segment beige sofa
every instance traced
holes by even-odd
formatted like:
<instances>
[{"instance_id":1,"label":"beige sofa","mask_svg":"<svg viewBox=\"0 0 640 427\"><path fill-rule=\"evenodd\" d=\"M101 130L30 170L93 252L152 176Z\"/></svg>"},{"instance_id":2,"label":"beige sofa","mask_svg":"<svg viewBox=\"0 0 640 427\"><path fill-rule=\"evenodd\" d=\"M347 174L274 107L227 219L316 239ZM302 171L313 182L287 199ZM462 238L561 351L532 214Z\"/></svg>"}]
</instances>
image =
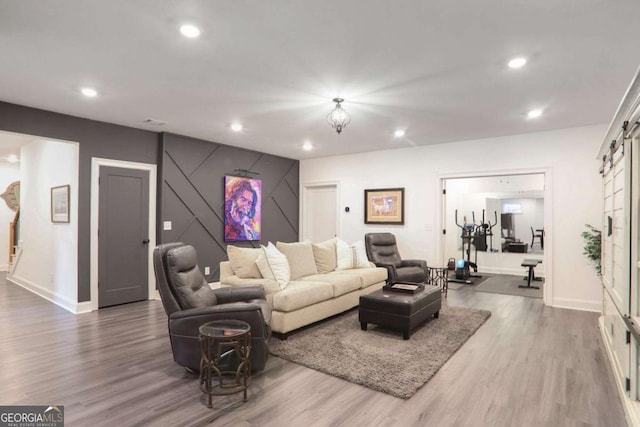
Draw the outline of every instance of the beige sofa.
<instances>
[{"instance_id":1,"label":"beige sofa","mask_svg":"<svg viewBox=\"0 0 640 427\"><path fill-rule=\"evenodd\" d=\"M268 302L272 309L271 327L273 331L283 334L345 311L358 305L360 295L368 294L382 287L387 279L387 269L376 267L365 259L357 263L359 268L339 267L337 257L336 238L317 244L306 242L286 243L278 242L276 246L286 257L290 271L290 278L285 284L283 279L265 278L256 266L256 261L265 248L252 249L228 247L229 261L223 261L220 265L220 281L222 286L243 286L260 284L264 286Z\"/></svg>"}]
</instances>

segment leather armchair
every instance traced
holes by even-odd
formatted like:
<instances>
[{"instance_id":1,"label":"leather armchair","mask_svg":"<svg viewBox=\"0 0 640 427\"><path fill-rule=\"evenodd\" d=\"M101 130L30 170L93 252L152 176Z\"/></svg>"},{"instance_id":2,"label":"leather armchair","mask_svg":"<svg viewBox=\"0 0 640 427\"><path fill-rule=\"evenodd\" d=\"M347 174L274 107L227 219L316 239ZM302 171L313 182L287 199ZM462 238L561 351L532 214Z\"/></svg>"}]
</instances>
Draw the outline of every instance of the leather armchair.
<instances>
[{"instance_id":1,"label":"leather armchair","mask_svg":"<svg viewBox=\"0 0 640 427\"><path fill-rule=\"evenodd\" d=\"M251 326L252 344L250 359L252 370L256 371L264 368L269 352L268 343L271 333L269 325L271 317L271 310L266 301L266 297L262 286L250 286L234 288L223 288L212 290L207 283L198 266L196 252L193 247L182 243L170 243L157 246L154 251L153 259L157 285L165 311L168 317L168 329L175 362L191 371L199 371L201 353L199 341L199 327L208 321L233 319L245 321Z\"/></svg>"},{"instance_id":2,"label":"leather armchair","mask_svg":"<svg viewBox=\"0 0 640 427\"><path fill-rule=\"evenodd\" d=\"M427 268L427 264L425 260L408 259L402 260L397 247L395 236L391 233L367 233L365 236L365 244L367 255L369 260L379 267L385 267L388 271L388 283L407 282L426 283L429 277Z\"/></svg>"}]
</instances>

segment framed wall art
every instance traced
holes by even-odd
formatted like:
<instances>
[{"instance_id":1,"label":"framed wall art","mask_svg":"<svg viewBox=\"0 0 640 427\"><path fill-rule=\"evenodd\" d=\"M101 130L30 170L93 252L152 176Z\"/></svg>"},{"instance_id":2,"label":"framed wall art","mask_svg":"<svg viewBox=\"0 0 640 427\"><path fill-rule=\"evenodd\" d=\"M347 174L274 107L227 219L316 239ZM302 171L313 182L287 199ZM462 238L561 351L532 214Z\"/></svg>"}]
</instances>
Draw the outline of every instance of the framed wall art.
<instances>
[{"instance_id":1,"label":"framed wall art","mask_svg":"<svg viewBox=\"0 0 640 427\"><path fill-rule=\"evenodd\" d=\"M70 185L62 185L64 186L52 187L51 190L51 221L55 223L70 223Z\"/></svg>"},{"instance_id":2,"label":"framed wall art","mask_svg":"<svg viewBox=\"0 0 640 427\"><path fill-rule=\"evenodd\" d=\"M247 241L261 240L261 216L262 184L262 180L244 177L232 176L225 176L225 188L224 192L225 196L224 209L224 238L225 242Z\"/></svg>"},{"instance_id":3,"label":"framed wall art","mask_svg":"<svg viewBox=\"0 0 640 427\"><path fill-rule=\"evenodd\" d=\"M391 188L389 189L364 189L365 203L365 224L387 224L404 225L404 188Z\"/></svg>"}]
</instances>

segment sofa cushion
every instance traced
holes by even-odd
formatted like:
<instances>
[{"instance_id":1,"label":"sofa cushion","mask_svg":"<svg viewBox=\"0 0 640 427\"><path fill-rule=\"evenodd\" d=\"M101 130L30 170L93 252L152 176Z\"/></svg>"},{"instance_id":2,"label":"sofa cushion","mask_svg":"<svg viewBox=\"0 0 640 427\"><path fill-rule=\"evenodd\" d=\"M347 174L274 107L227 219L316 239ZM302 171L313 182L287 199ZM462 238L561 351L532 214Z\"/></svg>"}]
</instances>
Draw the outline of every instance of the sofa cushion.
<instances>
[{"instance_id":1,"label":"sofa cushion","mask_svg":"<svg viewBox=\"0 0 640 427\"><path fill-rule=\"evenodd\" d=\"M280 286L281 290L285 289L290 279L290 270L287 257L283 254L269 241L268 246L261 246L262 253L257 257L256 264L261 273L264 278L275 280Z\"/></svg>"},{"instance_id":2,"label":"sofa cushion","mask_svg":"<svg viewBox=\"0 0 640 427\"><path fill-rule=\"evenodd\" d=\"M369 268L369 263L363 241L358 241L352 245L348 244L341 239L337 239L336 245L337 255L337 266L336 270L345 270L357 268Z\"/></svg>"},{"instance_id":3,"label":"sofa cushion","mask_svg":"<svg viewBox=\"0 0 640 427\"><path fill-rule=\"evenodd\" d=\"M289 263L291 280L295 280L301 277L310 275L317 274L317 270L313 254L312 246L310 242L301 242L289 243L277 242L276 246L278 250L287 256Z\"/></svg>"},{"instance_id":4,"label":"sofa cushion","mask_svg":"<svg viewBox=\"0 0 640 427\"><path fill-rule=\"evenodd\" d=\"M359 276L355 274L345 274L341 271L330 272L330 273L307 276L299 279L301 281L322 281L330 283L333 288L333 297L337 297L361 288L361 281Z\"/></svg>"},{"instance_id":5,"label":"sofa cushion","mask_svg":"<svg viewBox=\"0 0 640 427\"><path fill-rule=\"evenodd\" d=\"M311 245L318 274L322 274L334 271L337 266L336 237L322 242Z\"/></svg>"},{"instance_id":6,"label":"sofa cushion","mask_svg":"<svg viewBox=\"0 0 640 427\"><path fill-rule=\"evenodd\" d=\"M289 312L318 303L324 301L331 299L333 296L333 288L330 283L319 281L291 281L286 289L273 295L273 310L284 312Z\"/></svg>"},{"instance_id":7,"label":"sofa cushion","mask_svg":"<svg viewBox=\"0 0 640 427\"><path fill-rule=\"evenodd\" d=\"M361 268L357 269L340 271L336 273L358 277L361 288L365 288L378 283L387 281L388 273L385 268L372 267L374 268Z\"/></svg>"},{"instance_id":8,"label":"sofa cushion","mask_svg":"<svg viewBox=\"0 0 640 427\"><path fill-rule=\"evenodd\" d=\"M260 248L244 248L231 245L227 245L227 254L233 271L235 275L241 278L263 278L255 262L262 251Z\"/></svg>"}]
</instances>

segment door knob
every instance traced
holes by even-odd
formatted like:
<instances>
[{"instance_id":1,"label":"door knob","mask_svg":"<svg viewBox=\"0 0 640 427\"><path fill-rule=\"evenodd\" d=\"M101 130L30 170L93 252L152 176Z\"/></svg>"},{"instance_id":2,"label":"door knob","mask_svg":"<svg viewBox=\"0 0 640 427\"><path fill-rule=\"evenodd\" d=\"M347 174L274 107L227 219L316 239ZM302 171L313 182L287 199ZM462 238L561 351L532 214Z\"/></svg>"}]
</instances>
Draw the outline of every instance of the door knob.
<instances>
[{"instance_id":1,"label":"door knob","mask_svg":"<svg viewBox=\"0 0 640 427\"><path fill-rule=\"evenodd\" d=\"M141 242L144 244L148 244L150 241L149 239L145 239Z\"/></svg>"}]
</instances>

